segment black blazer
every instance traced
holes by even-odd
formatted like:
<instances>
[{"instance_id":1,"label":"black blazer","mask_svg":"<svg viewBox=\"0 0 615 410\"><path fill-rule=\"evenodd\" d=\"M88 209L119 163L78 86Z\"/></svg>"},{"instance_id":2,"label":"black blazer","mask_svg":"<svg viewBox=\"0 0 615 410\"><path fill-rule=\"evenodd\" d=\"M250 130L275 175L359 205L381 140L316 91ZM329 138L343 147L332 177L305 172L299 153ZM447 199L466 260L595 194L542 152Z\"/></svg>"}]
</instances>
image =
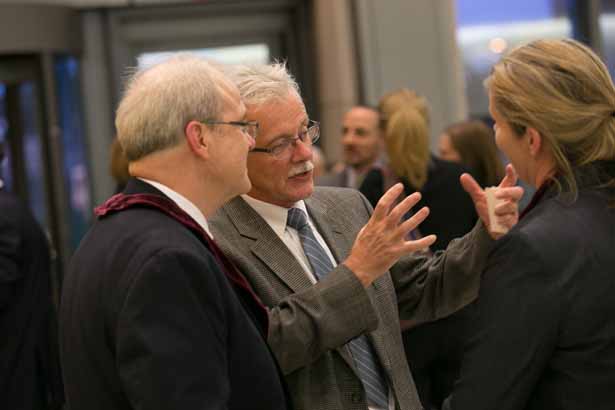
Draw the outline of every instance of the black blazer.
<instances>
[{"instance_id":1,"label":"black blazer","mask_svg":"<svg viewBox=\"0 0 615 410\"><path fill-rule=\"evenodd\" d=\"M51 301L50 259L47 240L42 230L24 205L9 193L0 190L0 407L4 409L17 410L33 410L57 408L63 403L62 390L57 351L57 333L54 308Z\"/></svg>"},{"instance_id":2,"label":"black blazer","mask_svg":"<svg viewBox=\"0 0 615 410\"><path fill-rule=\"evenodd\" d=\"M61 333L61 354L68 406L73 410L149 409L154 410L199 409L287 409L285 394L275 361L257 327L211 252L192 231L159 210L137 206L109 215L96 221L83 240L73 258L64 285L60 319ZM131 180L124 193L163 194L142 181Z\"/></svg>"},{"instance_id":3,"label":"black blazer","mask_svg":"<svg viewBox=\"0 0 615 410\"><path fill-rule=\"evenodd\" d=\"M615 405L615 208L608 206L609 200L604 190L586 188L582 183L578 199L572 204L557 196L552 187L508 234L498 241L490 256L488 266L483 276L477 306L476 323L465 354L460 379L455 387L450 406L453 410L522 410L612 410Z\"/></svg>"}]
</instances>

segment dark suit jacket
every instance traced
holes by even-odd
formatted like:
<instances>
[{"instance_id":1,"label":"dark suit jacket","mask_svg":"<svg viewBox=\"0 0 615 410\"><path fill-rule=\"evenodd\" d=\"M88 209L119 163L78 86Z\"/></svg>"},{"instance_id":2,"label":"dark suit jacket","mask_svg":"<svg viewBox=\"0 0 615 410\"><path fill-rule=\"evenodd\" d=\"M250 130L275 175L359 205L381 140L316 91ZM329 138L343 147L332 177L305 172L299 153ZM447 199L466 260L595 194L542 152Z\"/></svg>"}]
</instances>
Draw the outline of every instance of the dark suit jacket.
<instances>
[{"instance_id":1,"label":"dark suit jacket","mask_svg":"<svg viewBox=\"0 0 615 410\"><path fill-rule=\"evenodd\" d=\"M578 199L571 204L550 189L510 232L496 243L482 281L477 307L478 316L462 367L460 380L456 386L450 403L453 410L545 410L612 410L615 406L615 209L609 206L605 190L586 188L582 184ZM610 176L615 175L614 165Z\"/></svg>"},{"instance_id":2,"label":"dark suit jacket","mask_svg":"<svg viewBox=\"0 0 615 410\"><path fill-rule=\"evenodd\" d=\"M447 252L433 257L413 254L403 258L391 270L365 289L351 271L341 264L314 286L290 251L265 221L240 197L226 204L210 221L214 237L248 279L269 310L269 332L268 341L279 361L288 382L296 409L323 410L366 409L363 389L354 369L354 364L345 345L350 340L364 333L368 334L385 371L395 398L396 408L406 410L421 408L404 356L399 325L400 315L414 325L446 316L472 301L477 296L478 274L481 270L491 243L481 226L464 239L453 243ZM370 217L371 207L362 195L354 189L317 187L312 196L305 201L308 213L339 263L346 259L358 233Z\"/></svg>"},{"instance_id":3,"label":"dark suit jacket","mask_svg":"<svg viewBox=\"0 0 615 410\"><path fill-rule=\"evenodd\" d=\"M61 310L61 353L68 404L72 410L174 409L287 409L282 382L273 357L263 337L213 255L198 236L174 219L156 209L137 207L108 215L96 221L81 243L71 262L70 270L65 280ZM131 180L124 193L163 194L142 181Z\"/></svg>"},{"instance_id":4,"label":"dark suit jacket","mask_svg":"<svg viewBox=\"0 0 615 410\"><path fill-rule=\"evenodd\" d=\"M57 351L57 336L55 316L51 295L50 260L47 240L42 230L23 204L10 194L0 190L0 407L9 410L33 410L55 408L62 404L62 390Z\"/></svg>"},{"instance_id":5,"label":"dark suit jacket","mask_svg":"<svg viewBox=\"0 0 615 410\"><path fill-rule=\"evenodd\" d=\"M474 304L470 304L459 311L445 318L418 326L402 332L404 349L423 407L428 410L441 408L443 401L451 394L455 382L459 375L463 354L464 345L468 338L474 311Z\"/></svg>"}]
</instances>

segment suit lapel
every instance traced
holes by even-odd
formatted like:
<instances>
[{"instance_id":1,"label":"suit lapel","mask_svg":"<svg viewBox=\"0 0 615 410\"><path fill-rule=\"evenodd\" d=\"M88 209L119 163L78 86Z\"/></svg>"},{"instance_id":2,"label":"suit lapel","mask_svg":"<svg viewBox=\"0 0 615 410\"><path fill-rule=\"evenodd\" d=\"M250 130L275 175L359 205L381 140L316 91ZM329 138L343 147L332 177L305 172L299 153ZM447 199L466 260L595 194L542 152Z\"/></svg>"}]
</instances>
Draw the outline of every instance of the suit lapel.
<instances>
[{"instance_id":1,"label":"suit lapel","mask_svg":"<svg viewBox=\"0 0 615 410\"><path fill-rule=\"evenodd\" d=\"M242 236L252 240L250 247L254 255L259 259L294 292L300 291L312 286L312 283L302 268L288 248L260 215L245 202L240 196L230 202L224 207L229 216L231 221Z\"/></svg>"},{"instance_id":2,"label":"suit lapel","mask_svg":"<svg viewBox=\"0 0 615 410\"><path fill-rule=\"evenodd\" d=\"M310 217L332 253L338 264L344 261L350 252L353 242L347 235L347 230L344 229L342 224L339 219L327 214L330 210L325 202L317 198L311 197L305 200L306 206Z\"/></svg>"}]
</instances>

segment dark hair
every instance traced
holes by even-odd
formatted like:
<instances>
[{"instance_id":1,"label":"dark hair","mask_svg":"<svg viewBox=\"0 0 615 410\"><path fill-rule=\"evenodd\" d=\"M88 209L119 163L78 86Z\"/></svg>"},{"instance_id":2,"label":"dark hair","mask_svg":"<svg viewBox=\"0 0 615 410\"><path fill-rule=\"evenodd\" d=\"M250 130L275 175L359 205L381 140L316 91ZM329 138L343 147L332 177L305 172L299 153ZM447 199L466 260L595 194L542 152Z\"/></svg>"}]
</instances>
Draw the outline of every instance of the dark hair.
<instances>
[{"instance_id":1,"label":"dark hair","mask_svg":"<svg viewBox=\"0 0 615 410\"><path fill-rule=\"evenodd\" d=\"M444 131L450 138L451 144L455 150L459 153L461 159L461 163L469 167L473 170L478 183L484 187L498 185L504 174L504 167L501 160L495 143L493 130L481 121L474 120L456 123L449 126Z\"/></svg>"}]
</instances>

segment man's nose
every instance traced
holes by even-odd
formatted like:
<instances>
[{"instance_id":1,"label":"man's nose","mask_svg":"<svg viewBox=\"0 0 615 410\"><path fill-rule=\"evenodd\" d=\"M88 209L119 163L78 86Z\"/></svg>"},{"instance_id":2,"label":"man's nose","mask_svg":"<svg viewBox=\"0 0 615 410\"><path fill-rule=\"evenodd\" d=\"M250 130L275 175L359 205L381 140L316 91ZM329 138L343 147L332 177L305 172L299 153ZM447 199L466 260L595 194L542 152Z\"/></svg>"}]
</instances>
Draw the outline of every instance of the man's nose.
<instances>
[{"instance_id":1,"label":"man's nose","mask_svg":"<svg viewBox=\"0 0 615 410\"><path fill-rule=\"evenodd\" d=\"M312 152L311 145L301 141L302 140L296 139L295 143L293 155L293 161L300 161L311 160L312 156Z\"/></svg>"},{"instance_id":2,"label":"man's nose","mask_svg":"<svg viewBox=\"0 0 615 410\"><path fill-rule=\"evenodd\" d=\"M255 138L251 135L247 134L248 141L248 145L250 151L251 150L255 147Z\"/></svg>"},{"instance_id":3,"label":"man's nose","mask_svg":"<svg viewBox=\"0 0 615 410\"><path fill-rule=\"evenodd\" d=\"M342 142L345 145L349 145L353 143L354 143L354 133L350 131L349 131L344 134L343 133Z\"/></svg>"}]
</instances>

